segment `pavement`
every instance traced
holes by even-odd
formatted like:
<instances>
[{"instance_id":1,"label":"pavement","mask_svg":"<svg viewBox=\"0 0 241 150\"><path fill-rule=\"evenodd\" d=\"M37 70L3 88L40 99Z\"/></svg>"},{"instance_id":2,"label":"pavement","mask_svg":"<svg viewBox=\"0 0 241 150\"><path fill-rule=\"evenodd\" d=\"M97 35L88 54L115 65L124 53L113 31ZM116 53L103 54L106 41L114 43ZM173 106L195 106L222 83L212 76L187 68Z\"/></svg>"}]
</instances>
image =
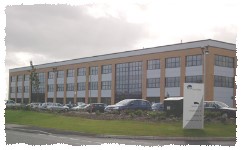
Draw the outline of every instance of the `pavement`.
<instances>
[{"instance_id":1,"label":"pavement","mask_svg":"<svg viewBox=\"0 0 241 150\"><path fill-rule=\"evenodd\" d=\"M33 133L47 134L51 134L76 135L99 138L106 138L125 139L130 139L149 140L182 140L197 141L206 140L225 141L236 141L236 137L169 137L151 136L136 136L118 135L102 135L98 134L84 133L80 132L70 131L55 129L39 127L26 125L10 124L5 124L5 130L9 130L26 132Z\"/></svg>"}]
</instances>

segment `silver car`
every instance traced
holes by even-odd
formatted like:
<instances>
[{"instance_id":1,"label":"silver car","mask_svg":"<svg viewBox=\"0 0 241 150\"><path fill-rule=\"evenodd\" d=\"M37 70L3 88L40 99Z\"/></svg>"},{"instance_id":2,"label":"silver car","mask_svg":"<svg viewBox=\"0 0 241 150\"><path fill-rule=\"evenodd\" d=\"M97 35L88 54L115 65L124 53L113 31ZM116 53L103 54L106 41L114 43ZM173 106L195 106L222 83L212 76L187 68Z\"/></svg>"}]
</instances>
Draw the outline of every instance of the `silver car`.
<instances>
[{"instance_id":1,"label":"silver car","mask_svg":"<svg viewBox=\"0 0 241 150\"><path fill-rule=\"evenodd\" d=\"M51 110L52 111L68 111L69 109L69 107L61 104L59 103L54 103L50 104L48 107L47 105L47 109Z\"/></svg>"}]
</instances>

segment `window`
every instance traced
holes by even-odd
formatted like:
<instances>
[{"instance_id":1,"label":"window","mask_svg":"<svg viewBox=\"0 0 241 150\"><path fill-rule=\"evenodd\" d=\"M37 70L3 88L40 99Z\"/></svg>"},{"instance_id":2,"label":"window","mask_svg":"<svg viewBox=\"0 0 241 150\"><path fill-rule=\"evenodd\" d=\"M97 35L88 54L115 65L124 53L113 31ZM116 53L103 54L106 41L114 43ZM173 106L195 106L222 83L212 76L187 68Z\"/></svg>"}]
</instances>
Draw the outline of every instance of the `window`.
<instances>
[{"instance_id":1,"label":"window","mask_svg":"<svg viewBox=\"0 0 241 150\"><path fill-rule=\"evenodd\" d=\"M160 60L156 59L157 60L148 60L148 70L160 69Z\"/></svg>"},{"instance_id":2,"label":"window","mask_svg":"<svg viewBox=\"0 0 241 150\"><path fill-rule=\"evenodd\" d=\"M74 70L70 69L72 70L67 70L67 77L74 77Z\"/></svg>"},{"instance_id":3,"label":"window","mask_svg":"<svg viewBox=\"0 0 241 150\"><path fill-rule=\"evenodd\" d=\"M67 86L67 91L74 91L74 83L68 83Z\"/></svg>"},{"instance_id":4,"label":"window","mask_svg":"<svg viewBox=\"0 0 241 150\"><path fill-rule=\"evenodd\" d=\"M64 84L57 84L57 91L64 91Z\"/></svg>"},{"instance_id":5,"label":"window","mask_svg":"<svg viewBox=\"0 0 241 150\"><path fill-rule=\"evenodd\" d=\"M86 68L79 68L78 71L78 76L85 76L86 74Z\"/></svg>"},{"instance_id":6,"label":"window","mask_svg":"<svg viewBox=\"0 0 241 150\"><path fill-rule=\"evenodd\" d=\"M116 84L115 89L116 87L115 96L115 103L116 103L126 98L134 99L138 99L142 98L142 62L130 62L132 63L128 63L116 64Z\"/></svg>"},{"instance_id":7,"label":"window","mask_svg":"<svg viewBox=\"0 0 241 150\"><path fill-rule=\"evenodd\" d=\"M102 66L102 74L107 74L112 72L112 65L106 65Z\"/></svg>"},{"instance_id":8,"label":"window","mask_svg":"<svg viewBox=\"0 0 241 150\"><path fill-rule=\"evenodd\" d=\"M214 76L214 86L216 87L220 87L233 88L234 86L234 78L232 77L218 76Z\"/></svg>"},{"instance_id":9,"label":"window","mask_svg":"<svg viewBox=\"0 0 241 150\"><path fill-rule=\"evenodd\" d=\"M58 71L57 74L57 78L64 78L64 71Z\"/></svg>"},{"instance_id":10,"label":"window","mask_svg":"<svg viewBox=\"0 0 241 150\"><path fill-rule=\"evenodd\" d=\"M147 88L160 88L160 78L150 78L148 79L147 80Z\"/></svg>"},{"instance_id":11,"label":"window","mask_svg":"<svg viewBox=\"0 0 241 150\"><path fill-rule=\"evenodd\" d=\"M102 84L101 89L104 90L111 90L111 81L102 81Z\"/></svg>"},{"instance_id":12,"label":"window","mask_svg":"<svg viewBox=\"0 0 241 150\"><path fill-rule=\"evenodd\" d=\"M15 93L16 92L16 88L15 87L11 87L10 90L11 93Z\"/></svg>"},{"instance_id":13,"label":"window","mask_svg":"<svg viewBox=\"0 0 241 150\"><path fill-rule=\"evenodd\" d=\"M96 66L92 67L90 67L90 75L98 75L98 67Z\"/></svg>"},{"instance_id":14,"label":"window","mask_svg":"<svg viewBox=\"0 0 241 150\"><path fill-rule=\"evenodd\" d=\"M166 87L180 87L180 77L166 77L165 84Z\"/></svg>"},{"instance_id":15,"label":"window","mask_svg":"<svg viewBox=\"0 0 241 150\"><path fill-rule=\"evenodd\" d=\"M24 86L24 93L29 93L29 86Z\"/></svg>"},{"instance_id":16,"label":"window","mask_svg":"<svg viewBox=\"0 0 241 150\"><path fill-rule=\"evenodd\" d=\"M188 83L202 83L202 75L197 75L199 76L186 76L185 82Z\"/></svg>"},{"instance_id":17,"label":"window","mask_svg":"<svg viewBox=\"0 0 241 150\"><path fill-rule=\"evenodd\" d=\"M24 81L29 81L29 75L24 75Z\"/></svg>"},{"instance_id":18,"label":"window","mask_svg":"<svg viewBox=\"0 0 241 150\"><path fill-rule=\"evenodd\" d=\"M48 92L54 92L54 84L49 84L48 87Z\"/></svg>"},{"instance_id":19,"label":"window","mask_svg":"<svg viewBox=\"0 0 241 150\"><path fill-rule=\"evenodd\" d=\"M225 67L234 68L234 58L232 57L230 57L217 55L215 57L215 65L218 66Z\"/></svg>"},{"instance_id":20,"label":"window","mask_svg":"<svg viewBox=\"0 0 241 150\"><path fill-rule=\"evenodd\" d=\"M82 91L86 90L86 84L85 86L86 82L81 82L79 83L78 84L78 88L77 86L78 90L78 91Z\"/></svg>"},{"instance_id":21,"label":"window","mask_svg":"<svg viewBox=\"0 0 241 150\"><path fill-rule=\"evenodd\" d=\"M16 82L16 76L11 76L11 82Z\"/></svg>"},{"instance_id":22,"label":"window","mask_svg":"<svg viewBox=\"0 0 241 150\"><path fill-rule=\"evenodd\" d=\"M23 80L23 76L22 75L18 75L17 78L18 78L17 81L20 82Z\"/></svg>"},{"instance_id":23,"label":"window","mask_svg":"<svg viewBox=\"0 0 241 150\"><path fill-rule=\"evenodd\" d=\"M54 77L54 72L48 72L48 79L53 79Z\"/></svg>"},{"instance_id":24,"label":"window","mask_svg":"<svg viewBox=\"0 0 241 150\"><path fill-rule=\"evenodd\" d=\"M89 90L98 90L98 82L89 82Z\"/></svg>"},{"instance_id":25,"label":"window","mask_svg":"<svg viewBox=\"0 0 241 150\"><path fill-rule=\"evenodd\" d=\"M17 89L17 93L22 93L22 86L18 86Z\"/></svg>"},{"instance_id":26,"label":"window","mask_svg":"<svg viewBox=\"0 0 241 150\"><path fill-rule=\"evenodd\" d=\"M186 56L186 64L187 68L189 66L198 66L202 65L202 55L195 55L191 56Z\"/></svg>"},{"instance_id":27,"label":"window","mask_svg":"<svg viewBox=\"0 0 241 150\"><path fill-rule=\"evenodd\" d=\"M175 57L171 58L166 58L165 63L166 61L166 68L176 68L180 67L180 57Z\"/></svg>"}]
</instances>

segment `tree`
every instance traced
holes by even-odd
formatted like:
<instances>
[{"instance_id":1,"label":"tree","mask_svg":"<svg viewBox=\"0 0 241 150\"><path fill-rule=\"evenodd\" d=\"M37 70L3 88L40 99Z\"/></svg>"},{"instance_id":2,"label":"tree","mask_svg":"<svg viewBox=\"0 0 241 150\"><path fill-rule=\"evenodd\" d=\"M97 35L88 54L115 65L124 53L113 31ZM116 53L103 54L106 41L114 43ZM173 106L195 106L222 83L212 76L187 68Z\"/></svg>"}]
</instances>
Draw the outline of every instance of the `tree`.
<instances>
[{"instance_id":1,"label":"tree","mask_svg":"<svg viewBox=\"0 0 241 150\"><path fill-rule=\"evenodd\" d=\"M36 69L33 65L32 61L30 61L30 68L31 66L30 75L31 89L31 102L32 100L32 96L33 90L35 94L36 92L36 100L38 103L38 99L39 87L40 83L37 72L36 73Z\"/></svg>"}]
</instances>

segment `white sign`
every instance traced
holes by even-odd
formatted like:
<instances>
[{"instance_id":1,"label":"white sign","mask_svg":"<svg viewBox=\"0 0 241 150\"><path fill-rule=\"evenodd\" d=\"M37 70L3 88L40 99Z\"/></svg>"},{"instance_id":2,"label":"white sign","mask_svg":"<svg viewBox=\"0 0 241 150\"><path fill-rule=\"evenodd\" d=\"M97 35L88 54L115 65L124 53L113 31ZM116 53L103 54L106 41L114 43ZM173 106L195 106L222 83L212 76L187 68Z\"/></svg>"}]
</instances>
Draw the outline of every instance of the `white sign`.
<instances>
[{"instance_id":1,"label":"white sign","mask_svg":"<svg viewBox=\"0 0 241 150\"><path fill-rule=\"evenodd\" d=\"M204 126L204 104L203 106L204 98L204 86L203 84L195 83L184 83L184 91L183 110L183 128L188 129L202 129Z\"/></svg>"}]
</instances>

